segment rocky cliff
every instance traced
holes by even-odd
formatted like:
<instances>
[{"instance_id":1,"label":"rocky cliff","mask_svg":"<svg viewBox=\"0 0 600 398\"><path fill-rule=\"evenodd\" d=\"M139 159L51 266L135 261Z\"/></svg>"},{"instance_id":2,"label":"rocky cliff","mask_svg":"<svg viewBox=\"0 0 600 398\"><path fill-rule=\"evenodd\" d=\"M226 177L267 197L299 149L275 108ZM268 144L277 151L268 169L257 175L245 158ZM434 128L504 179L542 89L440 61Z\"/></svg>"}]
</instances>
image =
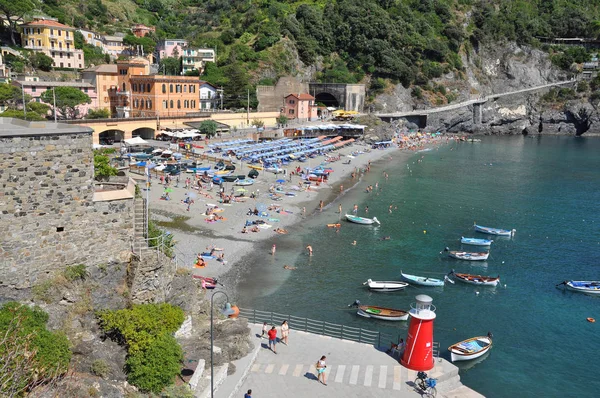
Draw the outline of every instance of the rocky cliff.
<instances>
[{"instance_id":1,"label":"rocky cliff","mask_svg":"<svg viewBox=\"0 0 600 398\"><path fill-rule=\"evenodd\" d=\"M488 97L488 101L481 105L480 121L477 117L478 109L474 109L472 103L460 108L428 115L426 131L461 132L485 134L568 134L572 135L591 134L600 127L600 117L597 109L590 102L586 83L581 86L576 82L570 85L544 89L496 98L493 95L570 80L576 76L555 67L550 61L547 53L537 49L509 44L504 46L487 47L463 57L464 71L446 74L418 91L397 85L392 92L378 96L373 107L378 111L386 113L424 110ZM555 90L558 95L549 95L549 90Z\"/></svg>"}]
</instances>

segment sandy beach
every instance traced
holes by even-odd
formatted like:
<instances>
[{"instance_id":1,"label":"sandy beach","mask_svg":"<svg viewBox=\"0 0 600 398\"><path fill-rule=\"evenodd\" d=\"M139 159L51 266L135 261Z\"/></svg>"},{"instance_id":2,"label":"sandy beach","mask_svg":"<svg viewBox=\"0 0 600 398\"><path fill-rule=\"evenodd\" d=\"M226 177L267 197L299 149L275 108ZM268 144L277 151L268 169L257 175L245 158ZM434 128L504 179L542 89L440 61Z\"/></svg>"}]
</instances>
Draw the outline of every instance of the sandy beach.
<instances>
[{"instance_id":1,"label":"sandy beach","mask_svg":"<svg viewBox=\"0 0 600 398\"><path fill-rule=\"evenodd\" d=\"M335 205L336 198L359 184L360 178L370 164L375 165L399 156L410 157L414 150L400 149L395 145L384 149L372 149L366 144L356 143L350 146L331 153L327 156L340 155L340 160L326 164L334 170L327 181L318 185L313 181L308 189L300 190L299 186L306 186L299 175L287 175L261 171L254 184L246 187L236 186L232 183L224 183L225 193L240 194L242 188L247 190L238 203L222 204L218 196L220 187L216 185L202 189L185 189L185 179L194 174L182 173L177 184L175 176L169 185L169 200L160 199L165 193L165 187L158 178L153 177L151 189L148 193L150 204L150 218L175 236L176 254L180 263L197 275L217 278L225 274L240 260L257 248L270 247L268 240L277 235L276 228L285 229L314 214L319 212L320 202L325 206ZM224 254L224 261L205 257L206 266L202 268L194 267L198 253L209 252L211 247L221 249L213 255ZM315 167L325 162L325 156L319 156L305 163L294 163L286 167L290 171L297 167ZM282 195L282 199L276 202L269 197L269 189L280 184L285 192L293 192L295 196ZM258 232L241 232L247 220L252 221L258 219L264 220L268 226L261 226ZM215 205L218 210L217 215L224 218L218 221L209 221L206 211ZM234 174L247 174L250 170L247 165L237 162ZM446 142L447 138L438 138L433 142L426 140L419 142L419 149L426 145ZM257 207L267 213L261 216L247 215L249 211ZM183 202L190 193L195 202L189 206ZM352 158L347 156L356 151L365 152ZM250 199L251 193L255 193L258 197ZM271 256L268 248L264 256ZM342 209L343 214L353 209ZM207 162L201 166L215 165ZM283 179L286 183L275 183ZM350 159L351 163L343 164ZM146 195L145 189L141 194Z\"/></svg>"}]
</instances>

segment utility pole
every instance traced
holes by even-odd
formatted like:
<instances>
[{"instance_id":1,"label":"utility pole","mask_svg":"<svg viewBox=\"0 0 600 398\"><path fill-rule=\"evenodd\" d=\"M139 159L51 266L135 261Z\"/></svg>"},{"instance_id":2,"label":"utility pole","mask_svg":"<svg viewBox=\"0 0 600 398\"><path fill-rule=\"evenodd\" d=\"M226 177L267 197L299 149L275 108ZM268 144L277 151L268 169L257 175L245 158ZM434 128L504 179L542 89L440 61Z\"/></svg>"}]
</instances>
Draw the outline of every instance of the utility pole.
<instances>
[{"instance_id":1,"label":"utility pole","mask_svg":"<svg viewBox=\"0 0 600 398\"><path fill-rule=\"evenodd\" d=\"M250 111L249 102L249 90L248 88L247 95L247 123L249 127L249 115Z\"/></svg>"},{"instance_id":2,"label":"utility pole","mask_svg":"<svg viewBox=\"0 0 600 398\"><path fill-rule=\"evenodd\" d=\"M27 113L25 99L25 94L22 85L22 97L23 105L24 117L26 121L27 119Z\"/></svg>"},{"instance_id":3,"label":"utility pole","mask_svg":"<svg viewBox=\"0 0 600 398\"><path fill-rule=\"evenodd\" d=\"M52 88L53 92L53 108L54 118L54 122L57 123L56 106L56 100L55 91L55 87Z\"/></svg>"}]
</instances>

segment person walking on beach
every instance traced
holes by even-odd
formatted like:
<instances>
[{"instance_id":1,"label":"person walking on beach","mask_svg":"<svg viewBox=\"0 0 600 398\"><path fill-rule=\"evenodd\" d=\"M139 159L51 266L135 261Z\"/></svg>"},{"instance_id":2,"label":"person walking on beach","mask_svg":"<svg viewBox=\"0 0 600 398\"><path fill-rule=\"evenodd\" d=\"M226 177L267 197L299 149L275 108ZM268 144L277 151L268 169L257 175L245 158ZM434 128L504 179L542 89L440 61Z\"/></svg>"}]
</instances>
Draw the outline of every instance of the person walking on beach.
<instances>
[{"instance_id":1,"label":"person walking on beach","mask_svg":"<svg viewBox=\"0 0 600 398\"><path fill-rule=\"evenodd\" d=\"M341 215L342 211L342 206L340 203L338 207L338 211Z\"/></svg>"},{"instance_id":2,"label":"person walking on beach","mask_svg":"<svg viewBox=\"0 0 600 398\"><path fill-rule=\"evenodd\" d=\"M267 322L264 322L262 328L262 332L260 337L262 338L263 337L266 335L267 335L268 328L267 326Z\"/></svg>"},{"instance_id":3,"label":"person walking on beach","mask_svg":"<svg viewBox=\"0 0 600 398\"><path fill-rule=\"evenodd\" d=\"M271 254L274 255L275 255L276 249L276 245L274 244L272 245Z\"/></svg>"},{"instance_id":4,"label":"person walking on beach","mask_svg":"<svg viewBox=\"0 0 600 398\"><path fill-rule=\"evenodd\" d=\"M287 345L286 346L288 345L289 327L287 320L285 320L282 322L281 329L281 336L282 334L281 341L283 342Z\"/></svg>"},{"instance_id":5,"label":"person walking on beach","mask_svg":"<svg viewBox=\"0 0 600 398\"><path fill-rule=\"evenodd\" d=\"M313 250L311 246L312 245L307 245L306 249L308 250L309 256L312 256L313 254Z\"/></svg>"},{"instance_id":6,"label":"person walking on beach","mask_svg":"<svg viewBox=\"0 0 600 398\"><path fill-rule=\"evenodd\" d=\"M275 349L277 337L277 331L275 327L276 326L272 326L270 330L268 332L269 343L268 344L270 349L276 354L277 354L276 350Z\"/></svg>"},{"instance_id":7,"label":"person walking on beach","mask_svg":"<svg viewBox=\"0 0 600 398\"><path fill-rule=\"evenodd\" d=\"M340 193L344 192L343 191L343 185L340 185Z\"/></svg>"},{"instance_id":8,"label":"person walking on beach","mask_svg":"<svg viewBox=\"0 0 600 398\"><path fill-rule=\"evenodd\" d=\"M325 203L321 200L319 203L319 207L320 211L322 211L324 204Z\"/></svg>"},{"instance_id":9,"label":"person walking on beach","mask_svg":"<svg viewBox=\"0 0 600 398\"><path fill-rule=\"evenodd\" d=\"M367 205L365 208L365 213L368 214L368 211L369 209Z\"/></svg>"},{"instance_id":10,"label":"person walking on beach","mask_svg":"<svg viewBox=\"0 0 600 398\"><path fill-rule=\"evenodd\" d=\"M352 212L355 216L356 215L358 211L358 205L354 204Z\"/></svg>"},{"instance_id":11,"label":"person walking on beach","mask_svg":"<svg viewBox=\"0 0 600 398\"><path fill-rule=\"evenodd\" d=\"M327 368L325 361L327 357L323 355L317 362L316 365L317 375L318 381L322 383L323 385L327 386L326 381L325 369Z\"/></svg>"},{"instance_id":12,"label":"person walking on beach","mask_svg":"<svg viewBox=\"0 0 600 398\"><path fill-rule=\"evenodd\" d=\"M252 391L250 388L245 395L244 393L244 398L253 398L251 397Z\"/></svg>"}]
</instances>

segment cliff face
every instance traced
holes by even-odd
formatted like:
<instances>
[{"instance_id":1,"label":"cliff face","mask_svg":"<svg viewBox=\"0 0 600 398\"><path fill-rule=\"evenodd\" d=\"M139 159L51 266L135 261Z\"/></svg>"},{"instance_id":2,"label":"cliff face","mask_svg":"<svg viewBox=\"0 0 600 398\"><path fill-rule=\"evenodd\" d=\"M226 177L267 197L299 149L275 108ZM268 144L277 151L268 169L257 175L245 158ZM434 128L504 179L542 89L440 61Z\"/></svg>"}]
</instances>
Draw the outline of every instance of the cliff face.
<instances>
[{"instance_id":1,"label":"cliff face","mask_svg":"<svg viewBox=\"0 0 600 398\"><path fill-rule=\"evenodd\" d=\"M600 126L600 117L597 110L589 103L585 94L579 94L571 98L555 101L542 101L540 97L549 92L550 88L490 99L481 106L481 121L478 120L479 113L470 105L461 108L427 115L427 131L464 132L486 134L566 134L579 135L592 132ZM463 57L464 73L450 73L436 80L434 85L443 86L454 104L532 87L536 87L572 79L569 73L559 70L553 66L545 52L535 49L509 44L482 48L476 53ZM375 107L380 112L398 112L428 109L449 104L440 101L439 96L432 96L427 93L420 99L411 94L411 90L398 85L392 93L377 97ZM556 88L575 89L576 83Z\"/></svg>"}]
</instances>

